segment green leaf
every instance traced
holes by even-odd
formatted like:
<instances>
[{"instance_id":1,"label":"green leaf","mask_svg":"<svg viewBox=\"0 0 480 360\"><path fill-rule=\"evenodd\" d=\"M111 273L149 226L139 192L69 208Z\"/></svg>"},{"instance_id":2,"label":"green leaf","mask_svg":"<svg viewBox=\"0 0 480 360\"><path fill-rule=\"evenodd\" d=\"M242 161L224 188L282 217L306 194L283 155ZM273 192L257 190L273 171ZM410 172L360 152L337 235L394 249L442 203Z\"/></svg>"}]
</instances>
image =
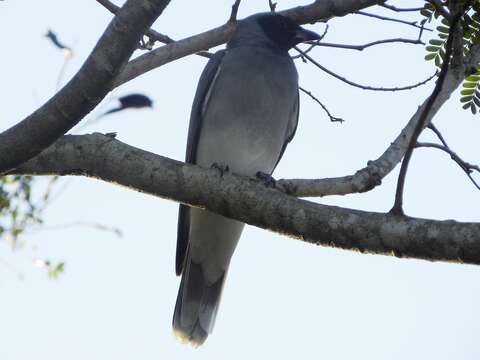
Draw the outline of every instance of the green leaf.
<instances>
[{"instance_id":1,"label":"green leaf","mask_svg":"<svg viewBox=\"0 0 480 360\"><path fill-rule=\"evenodd\" d=\"M429 42L429 44L436 46L441 46L445 43L441 40L435 39L431 39Z\"/></svg>"},{"instance_id":2,"label":"green leaf","mask_svg":"<svg viewBox=\"0 0 480 360\"><path fill-rule=\"evenodd\" d=\"M447 34L448 36L450 28L448 27L442 26L438 26L437 29L440 33Z\"/></svg>"},{"instance_id":3,"label":"green leaf","mask_svg":"<svg viewBox=\"0 0 480 360\"><path fill-rule=\"evenodd\" d=\"M460 99L460 102L463 103L471 102L474 96L473 95L471 96L465 96Z\"/></svg>"},{"instance_id":4,"label":"green leaf","mask_svg":"<svg viewBox=\"0 0 480 360\"><path fill-rule=\"evenodd\" d=\"M473 89L466 89L461 91L461 95L471 95L475 93L475 90Z\"/></svg>"},{"instance_id":5,"label":"green leaf","mask_svg":"<svg viewBox=\"0 0 480 360\"><path fill-rule=\"evenodd\" d=\"M472 89L476 87L478 85L475 83L470 82L466 82L461 85L465 88L470 88Z\"/></svg>"},{"instance_id":6,"label":"green leaf","mask_svg":"<svg viewBox=\"0 0 480 360\"><path fill-rule=\"evenodd\" d=\"M422 9L420 12L421 15L429 19L431 18L432 14L432 12L426 9Z\"/></svg>"},{"instance_id":7,"label":"green leaf","mask_svg":"<svg viewBox=\"0 0 480 360\"><path fill-rule=\"evenodd\" d=\"M426 49L426 51L431 52L438 52L440 48L441 47L433 46L427 46Z\"/></svg>"},{"instance_id":8,"label":"green leaf","mask_svg":"<svg viewBox=\"0 0 480 360\"><path fill-rule=\"evenodd\" d=\"M471 82L478 82L480 80L480 76L476 75L470 75L466 77L465 80Z\"/></svg>"},{"instance_id":9,"label":"green leaf","mask_svg":"<svg viewBox=\"0 0 480 360\"><path fill-rule=\"evenodd\" d=\"M434 53L430 53L425 56L425 60L429 61L435 58L436 56L436 54Z\"/></svg>"},{"instance_id":10,"label":"green leaf","mask_svg":"<svg viewBox=\"0 0 480 360\"><path fill-rule=\"evenodd\" d=\"M474 98L473 96L473 102L474 102L476 106L480 107L480 100L479 98L475 96Z\"/></svg>"},{"instance_id":11,"label":"green leaf","mask_svg":"<svg viewBox=\"0 0 480 360\"><path fill-rule=\"evenodd\" d=\"M443 58L444 60L446 54L444 50L441 48L440 47L439 54L443 61Z\"/></svg>"},{"instance_id":12,"label":"green leaf","mask_svg":"<svg viewBox=\"0 0 480 360\"><path fill-rule=\"evenodd\" d=\"M48 271L48 277L53 279L57 279L62 272L64 272L64 268L65 264L64 262L59 262L58 264L52 267L51 265Z\"/></svg>"}]
</instances>

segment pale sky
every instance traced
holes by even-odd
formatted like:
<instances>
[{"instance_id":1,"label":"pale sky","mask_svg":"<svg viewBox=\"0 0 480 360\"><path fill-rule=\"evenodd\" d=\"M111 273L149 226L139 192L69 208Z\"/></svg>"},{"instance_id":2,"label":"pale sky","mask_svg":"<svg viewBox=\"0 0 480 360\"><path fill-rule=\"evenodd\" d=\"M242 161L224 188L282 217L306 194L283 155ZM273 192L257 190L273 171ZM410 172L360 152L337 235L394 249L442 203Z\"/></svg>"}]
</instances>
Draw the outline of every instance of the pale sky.
<instances>
[{"instance_id":1,"label":"pale sky","mask_svg":"<svg viewBox=\"0 0 480 360\"><path fill-rule=\"evenodd\" d=\"M313 359L478 359L480 283L478 267L361 254L314 246L253 227L246 228L232 262L214 332L202 348L195 350L174 340L170 325L179 282L174 272L177 204L88 178L63 179L69 185L45 213L45 228L78 222L90 222L120 228L125 237L85 227L36 231L23 238L25 247L12 253L6 243L0 241L0 360L195 359L300 358ZM433 84L407 92L380 93L351 88L308 64L297 62L301 83L323 101L334 115L345 118L345 124L330 123L319 106L303 95L298 132L274 174L278 178L315 178L348 175L380 155L431 91ZM75 55L67 68L64 82L77 71L112 17L95 1L33 1L7 0L0 2L0 30L3 50L0 71L2 101L0 131L27 116L54 93L63 57L43 36L49 27L57 33L62 41L74 47ZM118 140L174 159L183 160L190 108L199 75L206 60L192 55L151 72L115 90L111 98L135 92L145 93L155 101L155 109L116 113L82 131L118 132ZM416 150L406 183L405 208L408 215L428 218L479 221L480 194L448 156L436 150ZM362 52L320 48L311 53L322 65L364 85L401 86L421 81L434 72L433 64L424 61L425 50L420 46L392 44L375 47ZM229 17L231 1L173 1L154 28L177 39L220 25ZM461 109L457 92L434 120L455 151L469 162L480 164L480 119ZM416 38L416 29L400 24L386 23L356 15L332 21L325 41L352 44L397 37ZM375 211L388 211L393 202L397 170L378 189L366 194L315 199L322 203ZM33 266L32 261L36 257L66 262L66 271L57 281L47 279L45 272ZM239 18L267 9L267 1L242 0ZM278 9L310 3L306 1L279 1ZM397 1L396 5L417 6L423 1ZM325 25L306 26L321 33ZM429 133L422 138L434 140ZM102 103L103 111L111 105Z\"/></svg>"}]
</instances>

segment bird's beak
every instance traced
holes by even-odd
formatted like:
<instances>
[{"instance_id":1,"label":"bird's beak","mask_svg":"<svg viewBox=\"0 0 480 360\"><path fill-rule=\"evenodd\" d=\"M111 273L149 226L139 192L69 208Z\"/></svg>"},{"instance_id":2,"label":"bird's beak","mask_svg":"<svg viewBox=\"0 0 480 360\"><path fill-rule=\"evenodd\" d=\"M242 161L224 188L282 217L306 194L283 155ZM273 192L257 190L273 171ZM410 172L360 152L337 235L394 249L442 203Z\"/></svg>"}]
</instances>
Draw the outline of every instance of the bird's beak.
<instances>
[{"instance_id":1,"label":"bird's beak","mask_svg":"<svg viewBox=\"0 0 480 360\"><path fill-rule=\"evenodd\" d=\"M321 36L314 32L303 28L299 28L301 29L297 30L295 38L299 43L308 41L317 40L321 39Z\"/></svg>"}]
</instances>

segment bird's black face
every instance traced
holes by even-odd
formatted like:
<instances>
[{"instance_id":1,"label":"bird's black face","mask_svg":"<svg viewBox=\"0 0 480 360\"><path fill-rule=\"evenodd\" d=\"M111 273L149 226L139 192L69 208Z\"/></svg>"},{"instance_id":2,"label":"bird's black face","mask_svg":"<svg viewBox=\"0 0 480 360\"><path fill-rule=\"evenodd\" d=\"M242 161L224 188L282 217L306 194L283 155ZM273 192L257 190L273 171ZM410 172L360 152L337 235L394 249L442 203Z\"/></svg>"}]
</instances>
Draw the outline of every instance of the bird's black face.
<instances>
[{"instance_id":1,"label":"bird's black face","mask_svg":"<svg viewBox=\"0 0 480 360\"><path fill-rule=\"evenodd\" d=\"M287 51L296 45L302 42L312 40L316 40L320 38L320 36L314 32L304 29L292 20L284 16L277 14L265 14L260 17L257 20L260 26L267 36L280 48Z\"/></svg>"}]
</instances>

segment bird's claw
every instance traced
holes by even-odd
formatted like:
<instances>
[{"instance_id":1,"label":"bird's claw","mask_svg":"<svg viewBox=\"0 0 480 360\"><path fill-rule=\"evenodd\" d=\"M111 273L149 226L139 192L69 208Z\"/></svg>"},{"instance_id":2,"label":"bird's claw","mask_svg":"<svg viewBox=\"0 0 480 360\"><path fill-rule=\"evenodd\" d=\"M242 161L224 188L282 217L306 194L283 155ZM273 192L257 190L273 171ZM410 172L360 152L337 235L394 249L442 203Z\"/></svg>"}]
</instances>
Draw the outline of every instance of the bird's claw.
<instances>
[{"instance_id":1,"label":"bird's claw","mask_svg":"<svg viewBox=\"0 0 480 360\"><path fill-rule=\"evenodd\" d=\"M276 180L269 174L259 171L256 174L256 176L259 180L263 182L265 186L271 188L275 188L276 186Z\"/></svg>"}]
</instances>

